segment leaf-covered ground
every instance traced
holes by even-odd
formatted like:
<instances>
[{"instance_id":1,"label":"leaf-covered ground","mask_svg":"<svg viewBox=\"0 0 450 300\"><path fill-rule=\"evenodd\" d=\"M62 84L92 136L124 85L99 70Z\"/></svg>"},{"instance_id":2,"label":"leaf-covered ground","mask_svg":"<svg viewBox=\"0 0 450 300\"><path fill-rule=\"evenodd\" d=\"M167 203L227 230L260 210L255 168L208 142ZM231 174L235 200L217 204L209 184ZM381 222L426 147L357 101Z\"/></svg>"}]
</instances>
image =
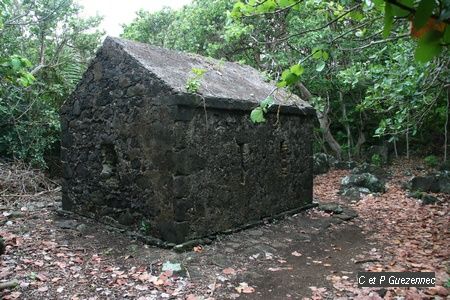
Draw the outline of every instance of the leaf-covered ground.
<instances>
[{"instance_id":1,"label":"leaf-covered ground","mask_svg":"<svg viewBox=\"0 0 450 300\"><path fill-rule=\"evenodd\" d=\"M403 271L418 272L436 272L437 283L435 288L422 289L408 288L383 289L380 293L384 298L389 299L399 296L409 299L446 298L449 293L449 289L445 287L448 283L450 270L450 221L449 196L444 194L436 195L442 201L436 205L423 205L417 200L407 196L407 192L402 187L403 183L410 178L410 172L418 174L424 171L416 171L414 164L399 160L390 170L392 176L388 182L386 193L379 195L368 195L358 202L350 205L357 211L359 216L355 221L369 241L375 241L378 246L370 250L368 260L374 259L369 263L363 265L365 270L375 272L384 271L399 272ZM343 171L333 171L327 174L317 177L315 181L315 194L320 200L332 199L338 202L346 202L338 196L339 179L349 172ZM367 299L369 289L357 289L355 279L330 276L335 289L351 291L362 299Z\"/></svg>"},{"instance_id":2,"label":"leaf-covered ground","mask_svg":"<svg viewBox=\"0 0 450 300\"><path fill-rule=\"evenodd\" d=\"M339 217L313 209L277 222L225 236L220 236L210 245L202 245L185 254L147 246L92 220L58 214L60 196L57 189L47 193L34 192L30 197L3 200L0 206L0 234L5 238L7 245L6 253L0 257L0 284L17 279L18 287L0 290L3 299L232 299L370 299L393 299L398 296L408 299L440 298L445 299L448 295L448 289L444 287L449 277L449 196L437 195L443 201L436 205L423 206L417 200L407 197L400 184L409 178L403 175L407 170L415 171L414 167L403 162L392 167L393 176L388 182L386 194L365 196L360 202L351 203L338 195L340 179L349 171L333 171L315 178L315 199L321 202L337 202L356 211L360 216L350 221L342 221ZM356 288L356 273L363 270L374 271L436 271L438 285L434 288L360 289ZM182 264L186 270L180 274L162 270L162 265L168 261Z\"/></svg>"}]
</instances>

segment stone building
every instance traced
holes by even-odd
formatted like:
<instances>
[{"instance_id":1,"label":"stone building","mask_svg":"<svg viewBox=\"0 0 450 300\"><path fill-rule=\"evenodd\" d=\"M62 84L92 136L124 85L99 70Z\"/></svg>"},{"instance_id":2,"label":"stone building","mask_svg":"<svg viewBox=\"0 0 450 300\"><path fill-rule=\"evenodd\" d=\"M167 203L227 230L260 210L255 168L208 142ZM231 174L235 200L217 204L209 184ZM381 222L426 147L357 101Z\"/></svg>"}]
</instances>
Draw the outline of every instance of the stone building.
<instances>
[{"instance_id":1,"label":"stone building","mask_svg":"<svg viewBox=\"0 0 450 300\"><path fill-rule=\"evenodd\" d=\"M314 110L302 100L283 91L274 92L273 85L265 81L259 72L248 66L178 52L116 38L107 38L74 92L64 105L61 112L63 180L63 208L115 224L170 243L178 243L239 227L251 222L303 207L312 202L312 143ZM276 105L271 107L265 123L253 124L249 119L250 111L272 92ZM187 84L194 85L198 90L189 92L186 88ZM196 77L195 69L203 70L204 74Z\"/></svg>"}]
</instances>

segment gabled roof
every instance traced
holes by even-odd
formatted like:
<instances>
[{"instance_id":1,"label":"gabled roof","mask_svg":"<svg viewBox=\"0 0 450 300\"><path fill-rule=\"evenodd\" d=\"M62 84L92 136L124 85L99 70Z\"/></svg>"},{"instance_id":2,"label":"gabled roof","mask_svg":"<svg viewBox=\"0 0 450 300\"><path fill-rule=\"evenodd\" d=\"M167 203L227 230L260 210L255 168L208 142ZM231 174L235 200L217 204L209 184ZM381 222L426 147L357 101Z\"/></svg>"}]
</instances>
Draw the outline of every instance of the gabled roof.
<instances>
[{"instance_id":1,"label":"gabled roof","mask_svg":"<svg viewBox=\"0 0 450 300\"><path fill-rule=\"evenodd\" d=\"M201 78L198 93L209 100L214 98L221 99L235 100L245 102L250 102L256 105L263 100L270 94L275 98L275 103L285 106L294 106L299 108L299 113L310 113L314 111L310 105L295 95L290 94L283 90L278 90L274 93L275 86L264 79L260 72L251 67L232 62L223 61L205 57L199 55L180 52L150 45L118 38L107 37L104 43L104 47L114 44L135 59L147 70L164 82L177 93L184 94L189 93L186 89L186 85L190 78L194 77L193 68L201 69L206 71Z\"/></svg>"}]
</instances>

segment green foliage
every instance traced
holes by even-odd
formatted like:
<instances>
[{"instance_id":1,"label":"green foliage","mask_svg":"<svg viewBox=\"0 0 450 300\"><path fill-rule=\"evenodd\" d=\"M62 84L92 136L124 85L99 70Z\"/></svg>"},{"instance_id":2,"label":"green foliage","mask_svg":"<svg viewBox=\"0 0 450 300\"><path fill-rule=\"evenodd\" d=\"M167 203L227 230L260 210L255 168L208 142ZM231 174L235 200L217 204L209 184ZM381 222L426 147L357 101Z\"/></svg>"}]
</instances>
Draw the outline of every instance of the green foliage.
<instances>
[{"instance_id":1,"label":"green foliage","mask_svg":"<svg viewBox=\"0 0 450 300\"><path fill-rule=\"evenodd\" d=\"M406 135L433 145L438 134L440 139L446 116L446 106L443 90L449 79L450 1L398 0L407 8L380 0L357 1L293 0L275 0L263 1L195 0L180 10L165 9L154 13L139 11L134 21L124 27L123 37L161 46L251 65L264 72L266 79L277 81L277 86L303 96L302 84L308 88L310 102L327 121L327 125L339 144L350 153L362 134L369 144L383 137L402 145ZM101 18L79 19L80 8L71 0L49 0L25 1L0 0L0 154L22 158L42 165L44 153L57 144L59 132L58 109L76 85L100 40L101 32L94 31ZM200 88L204 70L193 70L186 83L186 91L196 94ZM265 122L265 114L273 101L269 97L251 112L250 118L253 123ZM323 128L317 132L318 138L325 133Z\"/></svg>"},{"instance_id":2,"label":"green foliage","mask_svg":"<svg viewBox=\"0 0 450 300\"><path fill-rule=\"evenodd\" d=\"M427 62L439 55L442 50L442 45L440 44L440 40L441 34L436 31L430 31L425 34L418 42L417 47L415 51L415 59L420 62Z\"/></svg>"},{"instance_id":3,"label":"green foliage","mask_svg":"<svg viewBox=\"0 0 450 300\"><path fill-rule=\"evenodd\" d=\"M219 58L228 55L229 47L230 44L234 45L239 43L239 34L249 30L244 28L231 28L234 32L227 37L224 32L227 20L226 12L232 8L232 1L216 0L194 0L191 4L184 7L183 9L176 11L167 8L155 13L151 13L142 11L138 12L135 20L131 23L124 26L124 30L123 37L140 41L163 47L201 54L201 55Z\"/></svg>"},{"instance_id":4,"label":"green foliage","mask_svg":"<svg viewBox=\"0 0 450 300\"><path fill-rule=\"evenodd\" d=\"M21 57L18 55L13 55L8 58L0 58L0 72L2 83L3 84L21 85L22 87L26 87L32 84L35 80L34 76L27 71L27 68L31 67L31 63L28 59Z\"/></svg>"},{"instance_id":5,"label":"green foliage","mask_svg":"<svg viewBox=\"0 0 450 300\"><path fill-rule=\"evenodd\" d=\"M198 93L199 87L200 89L201 80L203 77L206 71L207 70L197 68L193 68L191 71L193 74L193 76L192 76L187 79L186 86L185 86L187 91L191 93Z\"/></svg>"},{"instance_id":6,"label":"green foliage","mask_svg":"<svg viewBox=\"0 0 450 300\"><path fill-rule=\"evenodd\" d=\"M262 101L259 106L252 110L250 116L251 121L255 124L260 123L266 122L265 115L267 113L269 108L274 104L274 99L270 96L268 97Z\"/></svg>"},{"instance_id":7,"label":"green foliage","mask_svg":"<svg viewBox=\"0 0 450 300\"><path fill-rule=\"evenodd\" d=\"M442 96L442 88L450 75L448 69L448 45L450 37L450 26L433 28L429 24L430 14L417 11L421 1L401 0L397 2L408 7L413 11L381 0L361 1L330 1L320 0L292 1L265 1L243 0L234 2L223 0L196 0L179 11L167 9L154 13L140 12L132 23L124 26L124 36L146 42L170 48L192 52L220 59L232 60L251 65L263 71L267 78L276 81L279 88L287 88L297 94L301 93L300 83L304 84L311 93L308 101L330 121L329 128L343 149L351 149L362 133L368 143L378 143L380 138L385 137L399 145L404 145L406 132L411 137L435 143L427 132L441 132L445 121L445 102ZM432 18L441 22L448 19L449 7L446 1L439 1L439 5L433 5ZM265 122L265 113L263 107L259 106L252 111L250 118L254 123ZM410 30L410 20L418 22L429 15L421 34ZM324 133L323 129L317 132L318 137ZM339 94L344 98L341 103Z\"/></svg>"},{"instance_id":8,"label":"green foliage","mask_svg":"<svg viewBox=\"0 0 450 300\"><path fill-rule=\"evenodd\" d=\"M425 0L421 0L418 5L417 8L413 23L414 27L418 29L422 28L425 25L432 14L434 9L436 5L436 1Z\"/></svg>"},{"instance_id":9,"label":"green foliage","mask_svg":"<svg viewBox=\"0 0 450 300\"><path fill-rule=\"evenodd\" d=\"M392 29L394 20L394 17L392 4L386 2L384 16L384 20L383 37L388 37Z\"/></svg>"},{"instance_id":10,"label":"green foliage","mask_svg":"<svg viewBox=\"0 0 450 300\"><path fill-rule=\"evenodd\" d=\"M149 234L151 229L151 225L148 221L144 220L141 220L139 227L139 231L143 234Z\"/></svg>"},{"instance_id":11,"label":"green foliage","mask_svg":"<svg viewBox=\"0 0 450 300\"><path fill-rule=\"evenodd\" d=\"M59 108L78 82L95 50L99 44L102 33L94 30L102 19L98 17L83 19L79 17L80 7L71 0L4 1L0 0L0 42L3 46L0 50L0 154L24 160L38 166L45 166L44 155L49 151L58 146L60 132L59 117Z\"/></svg>"},{"instance_id":12,"label":"green foliage","mask_svg":"<svg viewBox=\"0 0 450 300\"><path fill-rule=\"evenodd\" d=\"M382 156L381 158L380 154L373 154L371 158L371 164L372 164L379 167L382 165Z\"/></svg>"},{"instance_id":13,"label":"green foliage","mask_svg":"<svg viewBox=\"0 0 450 300\"><path fill-rule=\"evenodd\" d=\"M278 87L283 87L290 86L299 81L300 80L300 76L304 73L304 68L299 64L297 64L292 66L288 69L282 72L281 79L277 84Z\"/></svg>"},{"instance_id":14,"label":"green foliage","mask_svg":"<svg viewBox=\"0 0 450 300\"><path fill-rule=\"evenodd\" d=\"M425 165L426 164L428 167L432 168L436 167L439 163L439 160L437 156L433 155L430 155L424 158Z\"/></svg>"}]
</instances>

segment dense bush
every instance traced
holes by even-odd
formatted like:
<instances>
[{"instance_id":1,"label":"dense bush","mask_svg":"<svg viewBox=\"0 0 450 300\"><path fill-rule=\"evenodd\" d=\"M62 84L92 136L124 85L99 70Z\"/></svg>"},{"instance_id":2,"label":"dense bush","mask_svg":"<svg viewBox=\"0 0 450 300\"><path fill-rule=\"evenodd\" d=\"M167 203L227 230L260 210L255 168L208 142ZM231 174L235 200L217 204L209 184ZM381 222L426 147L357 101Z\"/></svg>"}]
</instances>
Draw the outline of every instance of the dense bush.
<instances>
[{"instance_id":1,"label":"dense bush","mask_svg":"<svg viewBox=\"0 0 450 300\"><path fill-rule=\"evenodd\" d=\"M21 159L42 167L46 166L44 158L46 152L58 147L59 135L59 108L80 79L89 59L99 44L102 33L91 29L97 27L101 18L80 19L78 15L81 8L72 1L62 0L14 1L0 0L0 69L0 155Z\"/></svg>"},{"instance_id":2,"label":"dense bush","mask_svg":"<svg viewBox=\"0 0 450 300\"><path fill-rule=\"evenodd\" d=\"M425 156L424 161L425 163L428 167L433 168L439 165L439 159L434 155L430 155L426 157Z\"/></svg>"}]
</instances>

